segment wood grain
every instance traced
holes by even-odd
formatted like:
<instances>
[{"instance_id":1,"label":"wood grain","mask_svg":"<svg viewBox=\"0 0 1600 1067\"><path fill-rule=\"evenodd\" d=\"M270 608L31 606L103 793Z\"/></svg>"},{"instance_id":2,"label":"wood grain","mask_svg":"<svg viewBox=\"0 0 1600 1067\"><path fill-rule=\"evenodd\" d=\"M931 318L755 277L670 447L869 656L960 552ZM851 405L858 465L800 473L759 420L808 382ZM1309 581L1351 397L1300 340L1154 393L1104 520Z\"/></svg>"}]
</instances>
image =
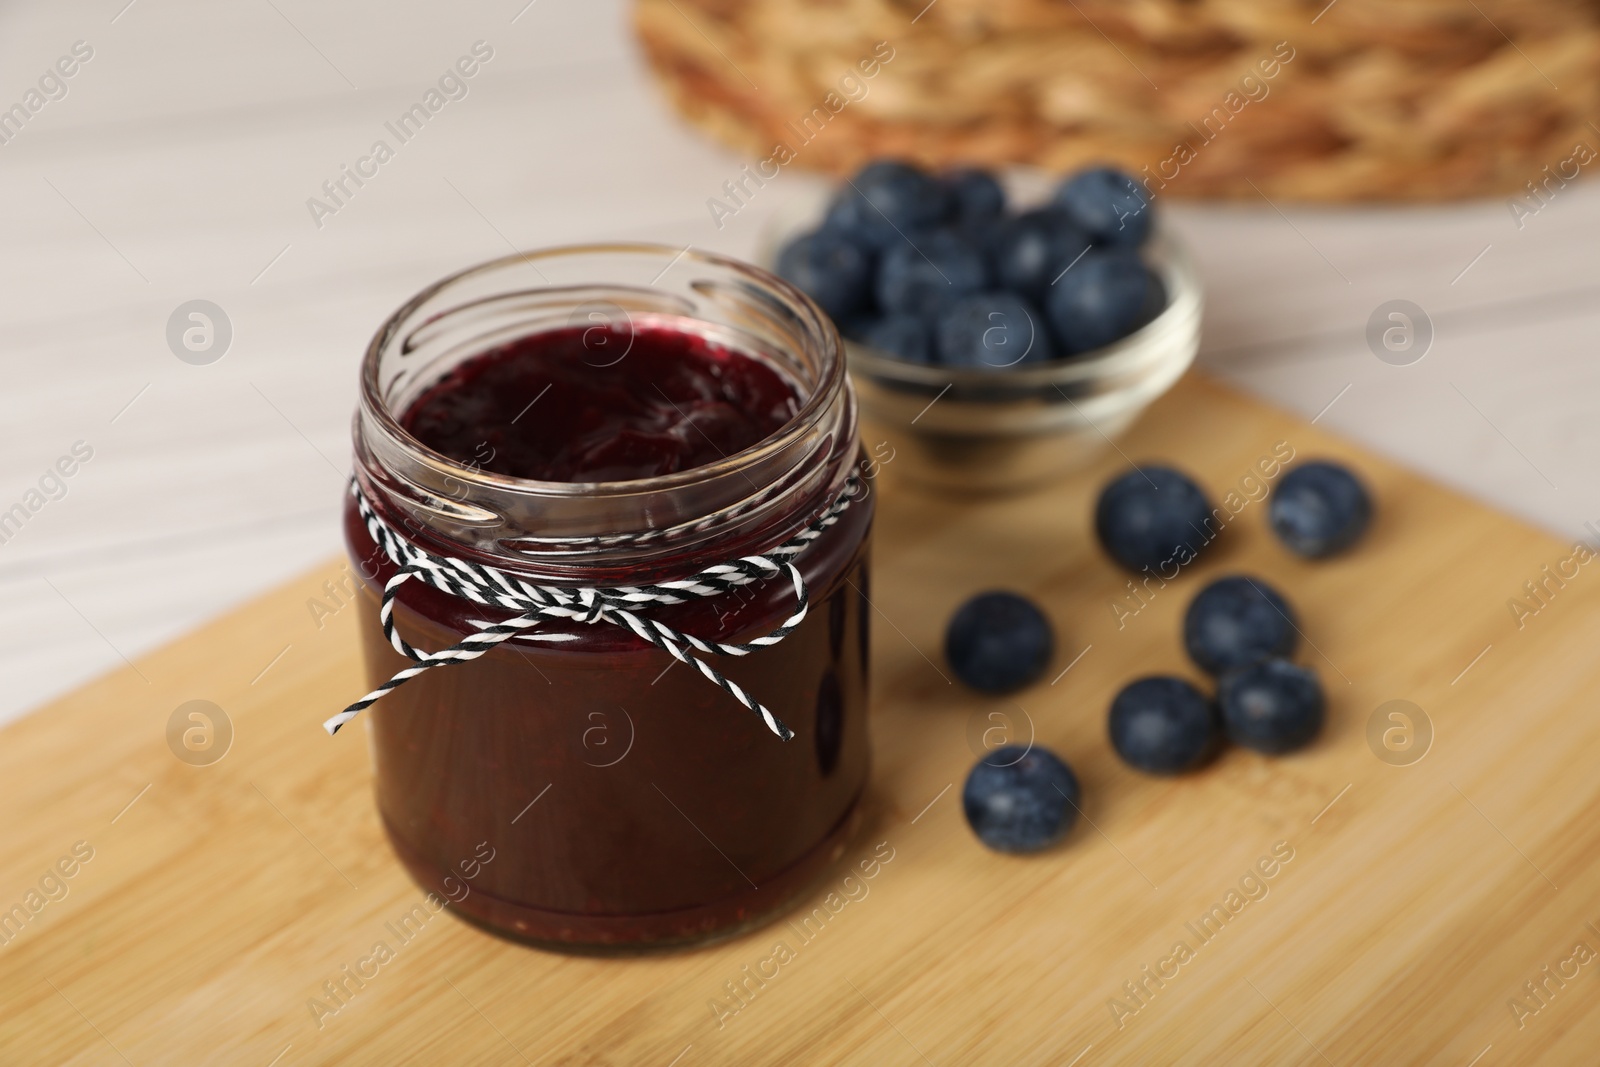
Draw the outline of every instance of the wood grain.
<instances>
[{"instance_id":1,"label":"wood grain","mask_svg":"<svg viewBox=\"0 0 1600 1067\"><path fill-rule=\"evenodd\" d=\"M881 476L875 583L874 773L863 832L801 911L845 901L809 940L785 920L716 947L629 961L557 956L507 944L441 913L403 946L387 928L423 898L387 850L373 810L362 726L329 740L317 723L362 687L351 611L336 611L319 629L307 604L339 567L332 562L204 629L70 694L0 734L0 790L8 831L0 848L0 908L19 902L81 840L94 854L0 951L0 1062L67 1064L835 1064L1498 1064L1591 1062L1600 1027L1593 958L1539 1004L1522 987L1600 940L1600 824L1593 818L1600 723L1592 713L1600 582L1586 565L1519 628L1506 602L1571 548L1253 402L1192 377L1155 407L1119 447L1130 458L1175 458L1221 500L1276 443L1353 462L1377 492L1380 516L1359 552L1321 565L1294 560L1270 539L1263 502L1246 503L1209 555L1121 623L1109 607L1124 584L1090 541L1087 516L1096 486L1126 463L1115 451L1078 480L1028 496L954 506ZM1134 673L1190 670L1176 632L1187 598L1210 576L1247 567L1293 599L1331 703L1329 729L1310 750L1278 761L1233 751L1204 772L1175 781L1142 778L1115 761L1103 734L1107 700ZM966 831L958 805L972 731L1018 709L1082 777L1085 815L1061 849L1030 859L987 854ZM1060 639L1051 677L1010 700L985 700L947 682L938 652L941 625L958 599L993 585L1026 590L1048 607ZM1365 739L1371 710L1397 697L1425 708L1437 734L1425 759L1404 768L1379 761ZM209 767L180 763L163 736L174 708L192 698L215 701L235 727L231 751ZM308 1003L382 939L395 956L319 1026ZM1277 845L1281 862L1209 942L1189 930ZM734 1012L726 990L782 943L790 958ZM1193 956L1137 1003L1125 991L1183 940ZM875 848L891 857L869 881L843 881Z\"/></svg>"}]
</instances>

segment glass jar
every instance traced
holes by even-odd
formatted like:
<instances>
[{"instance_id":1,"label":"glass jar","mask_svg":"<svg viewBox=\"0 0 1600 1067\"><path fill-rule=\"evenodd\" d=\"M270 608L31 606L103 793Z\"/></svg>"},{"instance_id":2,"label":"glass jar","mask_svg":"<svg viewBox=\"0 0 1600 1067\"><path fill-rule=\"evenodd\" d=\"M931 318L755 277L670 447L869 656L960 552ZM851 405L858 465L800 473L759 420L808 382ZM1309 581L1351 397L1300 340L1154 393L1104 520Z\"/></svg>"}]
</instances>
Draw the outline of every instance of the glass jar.
<instances>
[{"instance_id":1,"label":"glass jar","mask_svg":"<svg viewBox=\"0 0 1600 1067\"><path fill-rule=\"evenodd\" d=\"M718 563L768 551L799 532L848 488L859 454L855 404L832 323L798 290L764 271L727 258L646 244L558 248L486 263L426 288L385 322L365 353L354 430L356 480L377 515L411 544L549 585L607 587L676 581ZM696 654L774 712L796 735L783 742L758 717L700 674L618 625L565 620L541 625L469 662L427 669L365 710L381 818L395 850L416 880L467 918L505 935L548 946L622 949L697 941L736 932L769 918L803 891L844 848L867 777L868 543L874 502L860 490L838 521L794 558L811 597L806 619L781 642L741 657ZM513 340L575 325L602 325L601 344L643 328L689 332L767 363L796 387L798 414L762 442L710 464L658 477L616 482L540 482L496 474L434 452L401 427L407 408L461 362ZM769 633L795 611L795 586L783 575L713 597L643 610L647 617L704 640L738 644ZM411 663L386 640L378 613L383 588L398 569L375 545L352 500L344 524L349 554L362 579L361 631L368 676L375 687ZM456 643L482 623L512 617L413 581L401 585L393 618L406 642L430 653Z\"/></svg>"}]
</instances>

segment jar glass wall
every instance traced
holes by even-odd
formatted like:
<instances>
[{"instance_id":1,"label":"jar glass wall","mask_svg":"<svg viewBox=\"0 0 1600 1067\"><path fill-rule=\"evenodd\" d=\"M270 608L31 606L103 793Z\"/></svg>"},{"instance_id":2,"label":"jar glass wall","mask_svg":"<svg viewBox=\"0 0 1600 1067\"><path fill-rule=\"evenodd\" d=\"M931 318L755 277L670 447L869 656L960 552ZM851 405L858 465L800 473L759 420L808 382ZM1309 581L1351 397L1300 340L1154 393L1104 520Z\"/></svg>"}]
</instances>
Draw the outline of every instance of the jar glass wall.
<instances>
[{"instance_id":1,"label":"jar glass wall","mask_svg":"<svg viewBox=\"0 0 1600 1067\"><path fill-rule=\"evenodd\" d=\"M653 245L560 248L487 263L426 289L385 323L367 352L354 428L357 481L378 517L416 546L555 586L622 586L679 580L714 564L770 550L795 535L842 493L858 457L854 404L834 327L800 292L761 270L719 257ZM808 616L785 640L742 657L712 657L711 665L768 707L796 733L782 742L751 712L692 668L614 624L544 624L472 661L425 671L366 710L380 812L393 846L415 878L465 916L511 936L551 945L624 948L702 940L757 923L792 901L841 850L867 776L867 551L873 501L861 492L839 519L794 559L811 595ZM593 366L626 366L630 341L657 331L691 334L769 365L794 387L798 413L764 440L709 464L656 477L617 482L541 482L512 477L432 451L402 428L406 410L461 363L520 338L574 328L594 331ZM782 576L714 597L647 609L648 618L705 640L739 644L772 631L795 610L795 588ZM395 599L394 621L405 640L429 652L454 644L482 623L510 617L410 580ZM349 552L363 579L362 637L369 677L374 687L410 663L388 643L377 616L382 590L397 568L377 550L352 500L344 523Z\"/></svg>"}]
</instances>

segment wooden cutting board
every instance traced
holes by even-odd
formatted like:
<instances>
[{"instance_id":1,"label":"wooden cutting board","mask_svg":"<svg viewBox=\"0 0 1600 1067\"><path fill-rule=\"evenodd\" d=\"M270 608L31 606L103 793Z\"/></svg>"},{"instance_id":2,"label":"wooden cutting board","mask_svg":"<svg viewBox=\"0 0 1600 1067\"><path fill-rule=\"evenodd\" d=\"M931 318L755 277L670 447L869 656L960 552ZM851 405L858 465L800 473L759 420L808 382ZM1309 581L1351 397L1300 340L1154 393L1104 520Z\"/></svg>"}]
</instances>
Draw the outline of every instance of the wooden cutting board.
<instances>
[{"instance_id":1,"label":"wooden cutting board","mask_svg":"<svg viewBox=\"0 0 1600 1067\"><path fill-rule=\"evenodd\" d=\"M873 775L863 832L800 913L734 941L680 954L621 960L552 955L500 941L442 912L402 939L393 927L422 897L391 856L374 813L362 726L328 739L318 723L363 688L352 613L326 592L338 561L47 707L0 733L0 908L21 905L27 920L0 950L0 1063L11 1064L770 1064L1436 1064L1595 1063L1600 1036L1599 714L1600 567L1568 563L1572 548L1231 392L1190 377L1119 443L1128 458L1173 458L1239 511L1210 555L1121 620L1110 605L1137 606L1088 533L1094 491L1128 462L1114 451L1076 481L1024 497L953 503L917 493L883 468L875 561ZM1214 575L1243 568L1269 579L1293 599L1331 703L1328 730L1310 750L1273 761L1241 750L1180 781L1142 777L1117 762L1104 736L1106 703L1123 682L1144 671L1192 672L1181 651L1178 622L1191 594ZM1085 816L1059 850L1026 859L986 853L963 824L958 794L994 712L1069 759L1083 782ZM1379 517L1358 552L1315 565L1279 549L1247 479L1277 444L1350 461L1376 490ZM943 620L967 594L998 585L1031 592L1053 616L1060 645L1048 678L1011 700L981 698L947 681L939 652ZM214 702L232 725L231 748L209 766L180 762L166 740L173 711L192 699ZM1391 699L1414 702L1432 724L1431 750L1409 766L1379 759L1367 735L1373 710ZM393 957L341 1004L324 989L384 940Z\"/></svg>"}]
</instances>

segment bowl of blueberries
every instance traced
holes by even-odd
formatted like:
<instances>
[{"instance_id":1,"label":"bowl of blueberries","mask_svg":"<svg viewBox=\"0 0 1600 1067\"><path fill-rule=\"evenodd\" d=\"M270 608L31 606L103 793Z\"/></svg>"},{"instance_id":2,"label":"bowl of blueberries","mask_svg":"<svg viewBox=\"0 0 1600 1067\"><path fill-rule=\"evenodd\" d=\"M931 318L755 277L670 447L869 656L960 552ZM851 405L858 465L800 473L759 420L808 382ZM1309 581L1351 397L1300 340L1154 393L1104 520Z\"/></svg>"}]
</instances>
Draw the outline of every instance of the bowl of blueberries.
<instances>
[{"instance_id":1,"label":"bowl of blueberries","mask_svg":"<svg viewBox=\"0 0 1600 1067\"><path fill-rule=\"evenodd\" d=\"M762 249L770 266L813 298L840 327L864 419L893 446L897 467L917 482L966 491L1006 491L1044 483L1090 460L1186 371L1198 349L1202 297L1196 272L1182 246L1159 225L1142 185L1116 169L1091 168L1057 181L1039 172L1019 170L1001 176L976 168L934 175L901 160L870 162L828 197L797 205L775 219Z\"/></svg>"}]
</instances>

